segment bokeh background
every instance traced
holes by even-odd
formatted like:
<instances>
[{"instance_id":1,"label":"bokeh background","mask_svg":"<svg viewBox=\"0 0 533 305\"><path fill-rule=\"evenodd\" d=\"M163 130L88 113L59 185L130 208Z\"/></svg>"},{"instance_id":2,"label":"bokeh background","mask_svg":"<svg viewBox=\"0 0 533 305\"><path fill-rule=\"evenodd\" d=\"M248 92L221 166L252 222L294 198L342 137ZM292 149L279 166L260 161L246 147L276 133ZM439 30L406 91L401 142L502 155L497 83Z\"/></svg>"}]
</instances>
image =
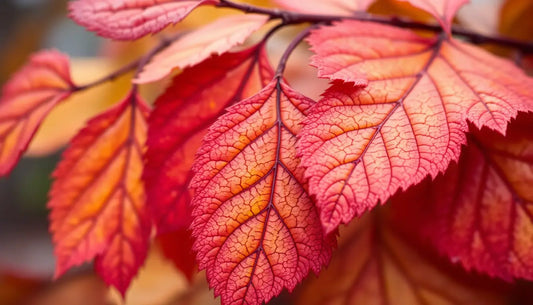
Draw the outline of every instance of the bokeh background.
<instances>
[{"instance_id":1,"label":"bokeh background","mask_svg":"<svg viewBox=\"0 0 533 305\"><path fill-rule=\"evenodd\" d=\"M39 131L27 154L8 177L0 179L0 305L46 305L50 304L69 305L111 305L124 303L115 290L108 289L93 272L90 263L75 269L56 281L52 280L55 264L51 240L48 229L47 193L51 183L50 176L65 145L86 120L119 100L129 89L128 75L110 84L106 84L93 89L64 103L53 112ZM4 83L14 71L22 65L31 53L44 48L55 48L71 56L73 79L82 85L98 78L141 56L157 39L151 36L132 43L112 42L98 38L77 25L67 17L66 0L0 0L0 85ZM203 274L199 274L190 284L162 254L158 247L154 246L144 267L133 283L126 298L126 305L218 304L207 287ZM457 20L466 26L485 33L500 32L523 39L533 38L528 26L517 28L515 23L500 23L499 8L503 0L477 0L461 11ZM314 70L306 65L309 54L304 46L291 58L287 76L297 89L316 99L327 83L314 79ZM187 18L184 23L169 30L175 31L193 27L213 20L218 14L212 9L202 9ZM287 30L269 45L274 63L291 37L292 30ZM150 102L164 88L164 84L143 87L141 92ZM387 13L392 0L380 0L373 8L376 12ZM405 13L416 19L427 20L428 16L396 6L397 12ZM285 293L272 303L284 304L289 302ZM508 18L522 25L533 19ZM273 5L268 1L247 1L259 5Z\"/></svg>"}]
</instances>

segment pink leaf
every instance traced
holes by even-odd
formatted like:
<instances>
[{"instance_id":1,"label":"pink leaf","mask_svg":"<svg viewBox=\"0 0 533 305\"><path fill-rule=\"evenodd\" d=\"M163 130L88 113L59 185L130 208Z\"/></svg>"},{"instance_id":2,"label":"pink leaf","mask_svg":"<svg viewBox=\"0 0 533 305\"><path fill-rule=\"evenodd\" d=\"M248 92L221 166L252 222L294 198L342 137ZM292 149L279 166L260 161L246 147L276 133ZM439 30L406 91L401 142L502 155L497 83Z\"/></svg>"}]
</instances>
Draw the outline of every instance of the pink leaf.
<instances>
[{"instance_id":1,"label":"pink leaf","mask_svg":"<svg viewBox=\"0 0 533 305\"><path fill-rule=\"evenodd\" d=\"M445 170L451 161L459 157L461 145L466 143L465 133L468 129L468 121L479 127L485 126L504 134L509 120L517 115L518 111L533 111L533 80L510 62L494 56L479 48L441 35L425 38L409 31L372 23L347 21L314 32L309 40L317 53L316 60L333 75L350 77L350 81L367 78L366 88L354 87L352 83L336 81L312 109L300 134L299 151L309 179L310 192L316 197L321 214L322 223L328 232L386 200L399 189L405 189L421 181L428 175L434 177Z\"/></svg>"},{"instance_id":2,"label":"pink leaf","mask_svg":"<svg viewBox=\"0 0 533 305\"><path fill-rule=\"evenodd\" d=\"M136 83L146 83L159 80L170 74L173 69L178 68L182 69L199 63L208 58L212 55L225 53L233 47L242 43L255 31L267 22L268 16L248 14L246 15L237 15L221 18L208 25L186 35L155 56L135 80Z\"/></svg>"},{"instance_id":3,"label":"pink leaf","mask_svg":"<svg viewBox=\"0 0 533 305\"><path fill-rule=\"evenodd\" d=\"M27 64L18 71L6 84L0 98L0 176L8 174L16 164L40 125L48 113L61 101L70 95L74 86L71 81L67 56L57 51L42 51L33 55Z\"/></svg>"},{"instance_id":4,"label":"pink leaf","mask_svg":"<svg viewBox=\"0 0 533 305\"><path fill-rule=\"evenodd\" d=\"M201 1L195 0L190 1L178 0L80 0L69 3L70 17L79 24L103 37L121 40L134 40L151 33L156 33L169 25L179 22L198 6L204 4L213 4L218 2L214 0L205 0Z\"/></svg>"}]
</instances>

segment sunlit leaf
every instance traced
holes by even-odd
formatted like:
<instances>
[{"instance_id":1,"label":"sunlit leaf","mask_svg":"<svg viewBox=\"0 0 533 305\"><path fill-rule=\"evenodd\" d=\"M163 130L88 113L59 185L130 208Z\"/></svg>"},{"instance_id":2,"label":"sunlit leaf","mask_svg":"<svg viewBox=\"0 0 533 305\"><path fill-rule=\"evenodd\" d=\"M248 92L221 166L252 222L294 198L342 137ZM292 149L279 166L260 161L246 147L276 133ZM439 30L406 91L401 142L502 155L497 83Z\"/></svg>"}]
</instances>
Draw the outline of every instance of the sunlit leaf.
<instances>
[{"instance_id":1,"label":"sunlit leaf","mask_svg":"<svg viewBox=\"0 0 533 305\"><path fill-rule=\"evenodd\" d=\"M176 77L163 95L157 99L155 109L150 117L146 157L146 165L143 177L147 191L147 198L158 232L164 232L187 228L191 219L187 216L192 193L188 186L192 177L191 167L194 157L209 126L232 104L256 93L272 79L274 73L270 66L262 45L236 53L228 53L214 57L194 67L187 69Z\"/></svg>"},{"instance_id":2,"label":"sunlit leaf","mask_svg":"<svg viewBox=\"0 0 533 305\"><path fill-rule=\"evenodd\" d=\"M78 0L69 3L70 17L75 21L81 25L103 37L121 40L133 40L149 34L157 33L168 25L177 23L187 16L190 12L198 6L204 4L214 4L218 2L214 0L145 0L141 1L135 0Z\"/></svg>"},{"instance_id":3,"label":"sunlit leaf","mask_svg":"<svg viewBox=\"0 0 533 305\"><path fill-rule=\"evenodd\" d=\"M206 268L208 280L216 295L220 295L224 304L260 304L279 294L284 287L291 291L310 270L317 273L329 260L334 242L333 237L325 239L316 209L307 192L302 170L298 166L295 145L297 134L306 111L313 103L276 78L259 93L234 105L210 128L200 149L194 166L195 174L191 185L196 189L193 201L193 235L196 240L194 245L201 270Z\"/></svg>"},{"instance_id":4,"label":"sunlit leaf","mask_svg":"<svg viewBox=\"0 0 533 305\"><path fill-rule=\"evenodd\" d=\"M26 65L19 70L8 82L4 87L0 99L0 177L8 174L16 164L45 117L58 103L70 95L74 86L70 77L68 58L62 53L49 50L34 54Z\"/></svg>"},{"instance_id":5,"label":"sunlit leaf","mask_svg":"<svg viewBox=\"0 0 533 305\"><path fill-rule=\"evenodd\" d=\"M208 58L212 55L225 53L233 47L242 43L254 32L268 21L268 17L263 15L248 14L246 15L234 15L220 18L213 22L199 29L187 34L156 55L137 77L135 82L140 83L146 83L159 80L170 74L173 69L178 68L182 69L199 63Z\"/></svg>"},{"instance_id":6,"label":"sunlit leaf","mask_svg":"<svg viewBox=\"0 0 533 305\"><path fill-rule=\"evenodd\" d=\"M131 92L123 102L88 122L87 126L73 139L53 175L55 179L51 190L48 206L51 210L50 223L57 260L56 277L61 275L69 268L95 258L95 268L108 285L113 285L123 294L146 257L151 226L146 210L144 189L140 180L143 166L142 154L146 135L146 119L149 109L135 92Z\"/></svg>"},{"instance_id":7,"label":"sunlit leaf","mask_svg":"<svg viewBox=\"0 0 533 305\"><path fill-rule=\"evenodd\" d=\"M466 143L467 120L478 127L485 126L505 134L508 121L520 111L533 111L533 81L511 62L495 57L476 47L443 36L423 38L409 31L377 24L347 21L314 32L309 40L317 54L315 60L323 75L368 85L364 87L354 87L352 83L335 82L310 113L300 136L299 148L309 181L311 193L316 196L322 222L328 233L342 223L347 223L355 216L386 200L399 189L404 189L421 181L428 175L434 177L447 168L450 161L458 159L461 145Z\"/></svg>"}]
</instances>

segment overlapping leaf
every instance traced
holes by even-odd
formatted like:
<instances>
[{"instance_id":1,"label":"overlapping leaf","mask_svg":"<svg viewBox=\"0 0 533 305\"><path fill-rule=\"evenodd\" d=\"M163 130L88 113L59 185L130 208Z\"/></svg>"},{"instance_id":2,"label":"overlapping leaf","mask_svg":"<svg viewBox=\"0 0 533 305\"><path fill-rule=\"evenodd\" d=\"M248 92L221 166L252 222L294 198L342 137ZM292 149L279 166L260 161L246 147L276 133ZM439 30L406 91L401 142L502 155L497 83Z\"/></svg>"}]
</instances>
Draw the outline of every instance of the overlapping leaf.
<instances>
[{"instance_id":1,"label":"overlapping leaf","mask_svg":"<svg viewBox=\"0 0 533 305\"><path fill-rule=\"evenodd\" d=\"M133 40L149 34L157 33L168 25L177 23L187 16L190 12L200 5L207 4L214 4L218 2L214 0L146 0L142 1L134 0L77 0L69 3L70 17L79 24L103 37L121 40Z\"/></svg>"},{"instance_id":2,"label":"overlapping leaf","mask_svg":"<svg viewBox=\"0 0 533 305\"><path fill-rule=\"evenodd\" d=\"M376 0L332 0L328 1L316 0L275 0L276 3L282 7L287 9L299 12L313 14L325 14L348 15L353 15L357 11L364 11Z\"/></svg>"},{"instance_id":3,"label":"overlapping leaf","mask_svg":"<svg viewBox=\"0 0 533 305\"><path fill-rule=\"evenodd\" d=\"M0 176L8 174L16 164L43 120L48 113L61 101L69 96L74 86L70 76L68 58L62 53L55 51L42 51L33 55L27 64L18 71L4 87L0 99Z\"/></svg>"},{"instance_id":4,"label":"overlapping leaf","mask_svg":"<svg viewBox=\"0 0 533 305\"><path fill-rule=\"evenodd\" d=\"M213 22L203 27L184 36L156 55L137 77L135 82L140 83L145 83L159 80L171 73L173 69L178 68L182 69L199 63L208 58L212 55L225 53L233 47L244 42L249 36L268 21L268 16L252 14L234 15L220 18Z\"/></svg>"},{"instance_id":5,"label":"overlapping leaf","mask_svg":"<svg viewBox=\"0 0 533 305\"><path fill-rule=\"evenodd\" d=\"M517 111L533 111L533 81L510 62L498 58L480 49L444 36L423 38L409 31L382 25L351 21L347 21L315 31L309 40L317 54L314 60L322 75L369 86L362 88L354 87L352 83L335 82L311 112L302 131L299 146L312 194L316 195L322 222L328 232L386 199L400 188L404 189L419 182L428 175L435 176L446 169L450 161L458 158L461 145L467 141L464 132L468 129L467 120L478 127L486 126L501 133L505 132L508 120L516 116Z\"/></svg>"},{"instance_id":6,"label":"overlapping leaf","mask_svg":"<svg viewBox=\"0 0 533 305\"><path fill-rule=\"evenodd\" d=\"M494 287L492 282L488 283L484 279L468 274L433 256L431 252L423 251L420 244L408 238L401 229L391 223L389 218L375 212L384 212L379 209L353 222L344 230L340 232L339 248L334 253L331 263L318 279L309 279L303 286L298 296L297 304L306 305L362 305L427 305L431 304L450 305L469 305L473 304L496 305L506 304L504 292Z\"/></svg>"},{"instance_id":7,"label":"overlapping leaf","mask_svg":"<svg viewBox=\"0 0 533 305\"><path fill-rule=\"evenodd\" d=\"M533 280L533 240L530 235L533 230L533 192L530 187L533 182L533 115L520 115L518 120L511 123L506 137L489 130L475 131L468 136L468 144L461 156L459 163L452 165L445 175L437 178L434 183L427 184L426 190L418 190L418 194L425 194L414 202L407 202L406 198L400 199L408 211L415 209L425 213L419 213L419 232L429 232L429 236L439 250L454 260L459 260L468 269L473 269L509 280L518 277Z\"/></svg>"},{"instance_id":8,"label":"overlapping leaf","mask_svg":"<svg viewBox=\"0 0 533 305\"><path fill-rule=\"evenodd\" d=\"M181 271L186 278L191 282L197 267L195 254L192 249L193 243L193 239L189 230L185 229L180 229L172 232L161 234L157 236L157 241L164 255L173 262L177 269Z\"/></svg>"},{"instance_id":9,"label":"overlapping leaf","mask_svg":"<svg viewBox=\"0 0 533 305\"><path fill-rule=\"evenodd\" d=\"M199 152L194 166L195 176L192 182L195 192L192 230L196 240L194 245L201 269L206 269L209 282L216 295L221 295L223 304L260 304L269 300L284 288L291 290L312 269L316 274L329 260L334 242L333 237L325 239L316 209L307 193L295 148L296 137L305 113L313 102L301 95L276 78L257 94L236 104L211 127Z\"/></svg>"},{"instance_id":10,"label":"overlapping leaf","mask_svg":"<svg viewBox=\"0 0 533 305\"><path fill-rule=\"evenodd\" d=\"M95 258L95 268L107 284L115 286L123 294L146 257L151 226L146 210L144 190L141 181L143 147L146 136L146 119L148 108L136 93L131 92L125 100L116 106L91 120L86 127L74 138L53 175L55 179L51 190L49 203L51 224L50 229L53 235L57 260L56 276L60 276L69 268Z\"/></svg>"},{"instance_id":11,"label":"overlapping leaf","mask_svg":"<svg viewBox=\"0 0 533 305\"><path fill-rule=\"evenodd\" d=\"M158 232L163 232L186 228L190 225L190 217L187 216L192 193L188 186L192 177L191 168L194 156L208 127L232 104L256 93L272 79L273 73L261 44L237 53L227 53L207 60L197 66L187 69L176 77L165 93L158 98L155 108L149 119L149 128L146 157L146 165L143 177L147 191L147 197Z\"/></svg>"},{"instance_id":12,"label":"overlapping leaf","mask_svg":"<svg viewBox=\"0 0 533 305\"><path fill-rule=\"evenodd\" d=\"M444 30L449 33L451 32L451 27L453 18L459 8L469 2L469 0L400 0L408 2L412 5L421 9L429 13L434 16L441 25Z\"/></svg>"}]
</instances>

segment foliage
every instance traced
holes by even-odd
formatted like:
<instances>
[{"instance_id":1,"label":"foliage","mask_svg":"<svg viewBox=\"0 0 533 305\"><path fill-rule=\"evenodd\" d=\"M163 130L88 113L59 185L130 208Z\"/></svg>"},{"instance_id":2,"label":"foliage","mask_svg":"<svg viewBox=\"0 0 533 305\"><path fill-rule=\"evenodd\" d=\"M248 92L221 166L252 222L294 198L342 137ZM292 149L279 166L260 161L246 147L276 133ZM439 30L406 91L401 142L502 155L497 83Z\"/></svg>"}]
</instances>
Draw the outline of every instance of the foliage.
<instances>
[{"instance_id":1,"label":"foliage","mask_svg":"<svg viewBox=\"0 0 533 305\"><path fill-rule=\"evenodd\" d=\"M533 78L508 58L497 56L475 44L487 44L519 54L517 64L525 63L533 50L533 43L473 32L453 24L453 19L466 0L405 0L402 8L414 16L433 16L427 23L393 15L379 15L366 12L386 6L383 1L355 0L316 1L276 0L280 8L271 9L225 0L77 0L69 3L70 17L81 25L103 37L120 40L135 40L179 22L199 7L229 8L241 13L222 17L188 32L165 36L145 55L121 69L89 84L76 84L70 78L68 56L54 50L38 51L4 86L0 100L0 174L6 176L17 163L45 117L58 104L135 69L130 91L121 102L88 121L72 140L53 176L54 182L49 195L50 224L57 260L56 276L81 263L94 259L95 270L108 285L115 287L124 295L144 261L152 240L157 240L189 279L195 271L194 262L206 273L209 284L223 304L261 304L305 281L297 296L298 303L364 304L506 304L507 290L490 288L499 282L469 272L473 270L511 282L515 279L533 280L533 193L529 187L533 181ZM314 54L309 63L331 84L317 102L290 87L285 71L289 56L306 40ZM295 35L274 68L270 63L266 44L281 29L298 24L311 24ZM166 80L172 74L173 80L150 108L138 93L138 86ZM507 1L502 28L531 21L516 12L519 1ZM303 281L311 270L319 277Z\"/></svg>"}]
</instances>

